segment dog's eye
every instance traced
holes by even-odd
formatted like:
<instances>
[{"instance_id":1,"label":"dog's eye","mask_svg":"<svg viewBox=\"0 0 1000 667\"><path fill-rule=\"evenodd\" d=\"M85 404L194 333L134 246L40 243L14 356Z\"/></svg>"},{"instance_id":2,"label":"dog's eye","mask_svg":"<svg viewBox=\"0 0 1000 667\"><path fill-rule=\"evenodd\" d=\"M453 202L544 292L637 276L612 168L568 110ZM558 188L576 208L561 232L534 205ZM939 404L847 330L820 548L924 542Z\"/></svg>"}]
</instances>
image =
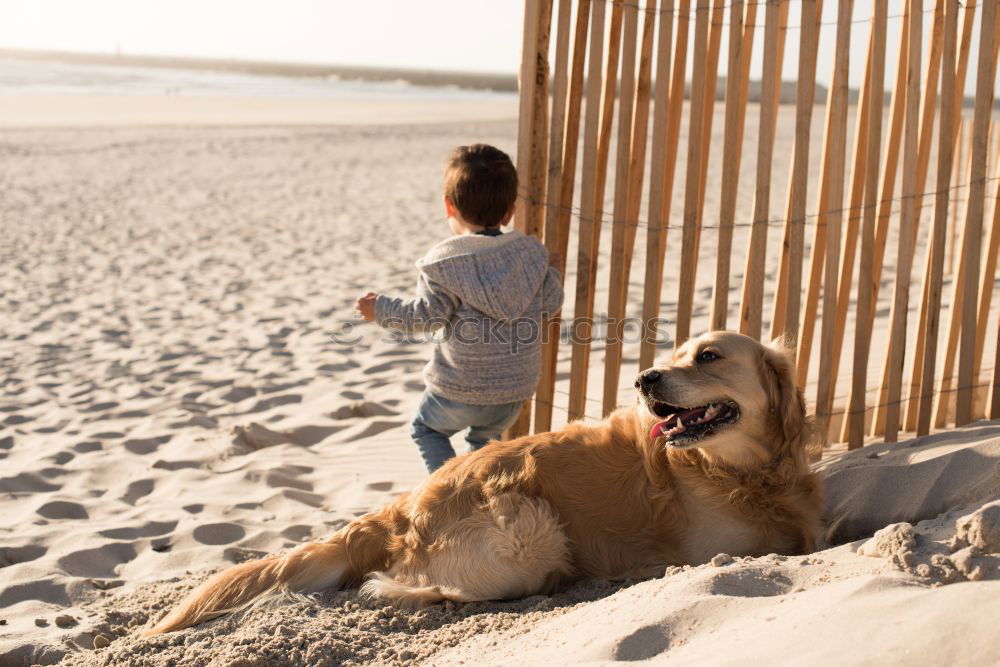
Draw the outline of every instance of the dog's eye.
<instances>
[{"instance_id":1,"label":"dog's eye","mask_svg":"<svg viewBox=\"0 0 1000 667\"><path fill-rule=\"evenodd\" d=\"M700 362L708 362L720 359L720 357L715 353L709 350L705 350L700 353L696 359Z\"/></svg>"}]
</instances>

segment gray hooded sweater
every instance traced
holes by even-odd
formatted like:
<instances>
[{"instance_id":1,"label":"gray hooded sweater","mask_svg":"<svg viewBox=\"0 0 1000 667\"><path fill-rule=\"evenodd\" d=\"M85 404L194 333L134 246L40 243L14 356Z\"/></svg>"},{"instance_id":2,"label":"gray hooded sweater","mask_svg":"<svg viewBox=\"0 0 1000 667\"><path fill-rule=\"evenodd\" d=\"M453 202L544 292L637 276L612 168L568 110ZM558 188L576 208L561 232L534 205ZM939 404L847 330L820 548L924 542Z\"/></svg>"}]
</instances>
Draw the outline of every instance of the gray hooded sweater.
<instances>
[{"instance_id":1,"label":"gray hooded sweater","mask_svg":"<svg viewBox=\"0 0 1000 667\"><path fill-rule=\"evenodd\" d=\"M379 295L375 303L375 321L382 327L404 333L434 333L434 354L424 370L425 383L430 391L445 398L470 405L496 405L529 399L534 393L540 372L542 325L543 318L556 312L562 304L563 294L559 272L548 266L548 252L538 240L515 230L498 236L466 235L451 237L431 249L417 264L419 270L416 297L408 300Z\"/></svg>"}]
</instances>

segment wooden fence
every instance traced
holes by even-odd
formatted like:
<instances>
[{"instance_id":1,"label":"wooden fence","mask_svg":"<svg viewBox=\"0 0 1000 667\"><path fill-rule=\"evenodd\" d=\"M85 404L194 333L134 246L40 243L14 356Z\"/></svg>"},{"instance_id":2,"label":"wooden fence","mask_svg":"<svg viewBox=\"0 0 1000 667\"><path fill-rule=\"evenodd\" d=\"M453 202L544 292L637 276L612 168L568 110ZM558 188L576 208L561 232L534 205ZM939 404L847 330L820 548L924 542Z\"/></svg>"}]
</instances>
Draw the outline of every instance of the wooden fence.
<instances>
[{"instance_id":1,"label":"wooden fence","mask_svg":"<svg viewBox=\"0 0 1000 667\"><path fill-rule=\"evenodd\" d=\"M923 434L952 422L961 425L981 416L1000 417L1000 345L993 366L982 363L987 344L1000 234L1000 168L993 117L1000 14L995 0L902 0L899 12L889 16L888 3L836 0L835 20L824 20L823 0L796 0L798 24L789 26L790 0L525 0L517 163L523 188L515 226L542 239L575 277L561 316L551 321L543 351L543 371L535 400L526 407L512 434L548 430L564 410L567 420L603 416L617 405L623 369L638 371L691 336L697 276L713 276L708 327L736 329L755 338L782 336L797 349L797 378L831 441L847 441L852 449L872 435L894 442L901 430ZM786 41L799 40L787 202L775 199L775 149ZM756 158L752 214L736 210L755 45L762 52L756 122ZM600 389L590 378L600 257L604 257L607 285L603 375ZM728 42L721 143L712 140L723 30ZM834 31L823 53L833 55L826 100L816 99L821 32ZM622 356L629 304L640 313L638 356ZM663 293L666 252L679 243L679 263L669 268L677 284L676 301ZM864 75L854 103L848 77L852 58L864 62ZM892 277L888 313L876 311L885 268ZM889 34L898 36L899 50L894 78L886 71ZM699 260L704 229L713 229L714 261ZM821 146L812 146L813 115L826 106ZM867 51L852 50L851 31L868 31ZM632 267L637 238L645 240L644 266ZM768 248L768 230L781 227L781 245ZM971 73L974 105L966 110L966 80ZM721 177L707 178L713 157L721 162ZM853 331L852 357L842 353L848 332ZM885 342L871 335L877 320L885 329ZM568 390L557 391L556 380L568 374ZM633 274L643 279L641 290L628 288ZM843 373L848 385L838 399L837 380ZM745 244L733 243L736 230L746 230ZM883 364L880 378L870 378L872 364ZM932 155L935 159L934 184L928 179ZM610 252L601 238L610 225ZM718 192L709 208L705 191ZM910 291L922 295L914 307Z\"/></svg>"}]
</instances>

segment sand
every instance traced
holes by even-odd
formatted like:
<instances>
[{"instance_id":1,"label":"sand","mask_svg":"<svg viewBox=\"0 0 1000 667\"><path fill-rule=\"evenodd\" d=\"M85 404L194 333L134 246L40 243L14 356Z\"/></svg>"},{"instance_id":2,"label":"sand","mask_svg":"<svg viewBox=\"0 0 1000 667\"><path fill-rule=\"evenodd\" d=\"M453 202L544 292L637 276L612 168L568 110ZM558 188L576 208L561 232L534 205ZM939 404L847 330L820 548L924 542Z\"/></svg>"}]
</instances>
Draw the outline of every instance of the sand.
<instances>
[{"instance_id":1,"label":"sand","mask_svg":"<svg viewBox=\"0 0 1000 667\"><path fill-rule=\"evenodd\" d=\"M0 127L54 127L77 126L93 127L144 126L197 126L324 125L336 124L363 125L411 124L514 119L517 114L516 95L501 95L469 99L411 99L386 102L362 98L310 100L239 96L139 96L48 94L0 96Z\"/></svg>"},{"instance_id":2,"label":"sand","mask_svg":"<svg viewBox=\"0 0 1000 667\"><path fill-rule=\"evenodd\" d=\"M0 663L101 665L432 664L523 664L649 660L675 663L722 664L755 660L790 663L986 664L1000 660L994 629L1000 606L997 500L1000 496L1000 424L981 423L916 440L830 455L819 465L827 482L829 542L811 556L746 559L720 555L709 565L672 569L643 582L583 582L555 596L398 612L345 591L279 601L184 632L143 640L137 633L214 570L323 536L420 482L425 474L406 426L420 394L428 346L384 337L353 319L353 299L369 289L405 293L414 283L413 261L445 234L439 194L442 158L453 145L482 140L514 152L517 123L508 119L422 124L411 116L406 125L366 124L245 127L10 127L1 130L0 250ZM598 345L591 381L599 388L602 355ZM669 275L664 309L672 304L677 285ZM626 346L626 373L634 373L634 346ZM744 160L744 182L754 165Z\"/></svg>"}]
</instances>

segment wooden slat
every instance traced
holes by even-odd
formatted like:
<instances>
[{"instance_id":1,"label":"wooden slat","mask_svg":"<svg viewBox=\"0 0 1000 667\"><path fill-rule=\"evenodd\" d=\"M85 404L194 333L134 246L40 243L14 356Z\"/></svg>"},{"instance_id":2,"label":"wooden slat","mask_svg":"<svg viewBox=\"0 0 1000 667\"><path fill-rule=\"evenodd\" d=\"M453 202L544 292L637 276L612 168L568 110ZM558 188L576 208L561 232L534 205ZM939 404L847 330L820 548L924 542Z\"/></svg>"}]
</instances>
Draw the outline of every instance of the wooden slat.
<instances>
[{"instance_id":1,"label":"wooden slat","mask_svg":"<svg viewBox=\"0 0 1000 667\"><path fill-rule=\"evenodd\" d=\"M804 0L801 6L801 17L797 95L795 140L781 253L779 260L778 279L771 318L771 339L782 338L791 346L797 345L801 299L802 268L809 168L809 145L811 138L812 114L815 102L816 63L823 4L822 0Z\"/></svg>"},{"instance_id":2,"label":"wooden slat","mask_svg":"<svg viewBox=\"0 0 1000 667\"><path fill-rule=\"evenodd\" d=\"M640 346L640 368L647 368L652 364L659 327L659 313L663 276L664 253L666 246L672 192L685 84L689 15L689 0L681 0L677 12L677 33L674 51L676 57L673 63L669 48L671 40L672 21L661 22L660 43L657 67L656 116L654 120L653 146L650 188L645 277L642 313L643 336ZM664 4L664 12L672 12L674 3L670 0ZM670 76L671 63L674 71Z\"/></svg>"},{"instance_id":3,"label":"wooden slat","mask_svg":"<svg viewBox=\"0 0 1000 667\"><path fill-rule=\"evenodd\" d=\"M618 97L617 148L611 235L612 239L610 263L605 353L603 408L603 415L610 413L617 404L617 390L621 359L621 338L624 333L624 322L614 316L622 296L620 288L626 271L624 259L628 220L627 215L629 180L629 168L631 160L633 113L635 99L637 34L638 30L638 4L627 3L624 8L620 85L620 92Z\"/></svg>"},{"instance_id":4,"label":"wooden slat","mask_svg":"<svg viewBox=\"0 0 1000 667\"><path fill-rule=\"evenodd\" d=\"M528 214L524 230L527 234L541 237L543 231L547 183L548 155L548 101L548 45L549 41L552 0L544 0L538 3L539 19L537 38L538 42L537 61L535 70L534 97L532 104L532 136L529 168L527 177L528 183Z\"/></svg>"},{"instance_id":5,"label":"wooden slat","mask_svg":"<svg viewBox=\"0 0 1000 667\"><path fill-rule=\"evenodd\" d=\"M654 323L658 313L660 286L662 282L663 248L667 231L667 218L664 202L670 198L664 196L663 185L667 166L665 161L670 87L671 52L673 33L673 0L666 0L663 5L657 42L656 87L654 97L654 113L651 156L650 190L648 208L646 263L642 312L642 339L640 343L640 370L652 366L655 347L656 328Z\"/></svg>"},{"instance_id":6,"label":"wooden slat","mask_svg":"<svg viewBox=\"0 0 1000 667\"><path fill-rule=\"evenodd\" d=\"M915 198L916 220L918 227L912 238L914 243L912 253L916 253L916 245L922 213L936 108L938 81L941 69L941 55L943 39L944 13L944 0L937 0L934 8L930 52L923 88L923 109L918 150L917 185L917 194ZM916 431L925 354L928 313L931 302L929 298L931 265L931 246L928 242L925 254L926 258L920 312L916 330L917 335L913 350L913 359L910 384L904 406L905 416L903 430ZM951 98L941 97L946 100Z\"/></svg>"},{"instance_id":7,"label":"wooden slat","mask_svg":"<svg viewBox=\"0 0 1000 667\"><path fill-rule=\"evenodd\" d=\"M764 274L766 257L766 239L770 213L770 195L774 131L772 119L777 110L775 94L776 86L780 86L781 72L777 70L777 54L780 5L772 2L766 5L763 63L763 76L761 88L760 123L757 157L755 199L748 251L740 313L740 333L759 339L761 334Z\"/></svg>"},{"instance_id":8,"label":"wooden slat","mask_svg":"<svg viewBox=\"0 0 1000 667\"><path fill-rule=\"evenodd\" d=\"M972 413L977 307L977 294L985 195L986 161L989 124L994 99L995 45L997 2L983 2L981 19L976 91L972 135L971 182L963 238L976 241L965 245L961 262L966 265L960 341L956 402L956 426L972 422Z\"/></svg>"},{"instance_id":9,"label":"wooden slat","mask_svg":"<svg viewBox=\"0 0 1000 667\"><path fill-rule=\"evenodd\" d=\"M645 158L650 93L652 49L656 11L656 0L651 0L645 4L638 81L635 72L635 44L638 32L638 8L626 8L624 44L626 57L623 61L622 70L621 112L619 116L619 156L622 150L620 142L627 142L628 161L624 168L624 200L620 207L617 199L619 186L616 182L615 224L611 260L611 277L609 281L608 336L606 344L603 409L606 415L616 407L621 364L625 317L630 271L641 197ZM634 104L629 104L632 121L628 125L624 122L626 98L634 96Z\"/></svg>"},{"instance_id":10,"label":"wooden slat","mask_svg":"<svg viewBox=\"0 0 1000 667\"><path fill-rule=\"evenodd\" d=\"M993 378L990 390L989 407L988 415L990 419L1000 419L1000 328L998 328L998 339L994 364Z\"/></svg>"},{"instance_id":11,"label":"wooden slat","mask_svg":"<svg viewBox=\"0 0 1000 667\"><path fill-rule=\"evenodd\" d=\"M697 263L697 252L696 241L698 217L698 198L700 190L702 125L704 118L705 86L709 13L709 0L697 0L690 109L689 113L687 166L683 215L681 262L678 286L678 300L676 320L675 347L680 345L689 338Z\"/></svg>"},{"instance_id":12,"label":"wooden slat","mask_svg":"<svg viewBox=\"0 0 1000 667\"><path fill-rule=\"evenodd\" d=\"M833 402L837 385L840 358L846 324L847 313L854 276L854 262L857 246L868 162L867 157L867 145L869 125L869 110L873 94L871 73L874 57L875 21L873 16L869 34L864 82L861 90L855 127L855 148L852 160L849 201L841 255L834 321L834 331L831 342L829 368L831 372L829 376L819 376L830 385L824 393L827 403L816 407L816 413L829 415L832 422ZM878 94L884 94L880 89Z\"/></svg>"},{"instance_id":13,"label":"wooden slat","mask_svg":"<svg viewBox=\"0 0 1000 667\"><path fill-rule=\"evenodd\" d=\"M693 254L696 263L699 256L701 234L703 226L704 203L707 184L707 175L714 117L718 78L718 69L725 4L725 0L714 0L709 30L704 91L704 105L702 111L702 122L700 142L699 181L698 203L696 209L697 223L696 221Z\"/></svg>"},{"instance_id":14,"label":"wooden slat","mask_svg":"<svg viewBox=\"0 0 1000 667\"><path fill-rule=\"evenodd\" d=\"M877 305L889 226L894 201L893 197L896 179L906 102L906 82L909 24L909 14L907 6L904 10L900 40L900 50L897 66L895 84L890 107L890 129L884 161L884 168L879 192L873 253L871 288L872 297L869 321L873 321ZM884 424L884 396L878 396L872 430L875 430L874 423L880 414Z\"/></svg>"},{"instance_id":15,"label":"wooden slat","mask_svg":"<svg viewBox=\"0 0 1000 667\"><path fill-rule=\"evenodd\" d=\"M552 4L550 0L535 2L525 1L524 40L520 86L521 103L519 121L519 137L517 161L520 181L527 184L515 218L515 227L528 234L537 235L541 232L543 219L546 182L547 126L548 110L548 47ZM531 417L531 400L525 402L517 421L507 430L507 437L514 438L529 432ZM521 151L526 148L527 155Z\"/></svg>"},{"instance_id":16,"label":"wooden slat","mask_svg":"<svg viewBox=\"0 0 1000 667\"><path fill-rule=\"evenodd\" d=\"M718 77L718 72L724 12L727 0L713 0L708 41L708 52L706 64L706 77L704 91L704 100L701 145L702 151L700 161L701 174L699 179L698 220L696 231L699 239L702 229L709 157L714 119L715 104L717 95Z\"/></svg>"},{"instance_id":17,"label":"wooden slat","mask_svg":"<svg viewBox=\"0 0 1000 667\"><path fill-rule=\"evenodd\" d=\"M919 134L920 70L922 20L912 20L922 16L922 0L909 0L911 20L909 26L907 69L908 88L907 93L902 189L902 208L900 219L894 292L890 318L891 323L888 356L890 362L884 435L885 442L896 442L898 435L905 345L912 263L912 238L916 225L915 196L917 192L917 158Z\"/></svg>"},{"instance_id":18,"label":"wooden slat","mask_svg":"<svg viewBox=\"0 0 1000 667\"><path fill-rule=\"evenodd\" d=\"M953 275L950 303L948 333L939 387L935 400L933 423L936 429L944 426L950 405L954 405L955 393L952 387L955 380L955 364L957 358L964 292L961 288L966 281L960 265L956 276L952 266L945 271ZM964 5L963 33L956 70L956 91L954 104L960 120L955 129L957 133L962 125L969 126L960 115L964 99L964 91L975 17L976 0L968 0ZM965 237L958 238L958 203L967 202L968 189L964 187L969 178L971 149L964 150L966 142L962 135L955 134L959 151L964 156L958 167L957 182L951 194L953 214L951 241L949 253L954 256L955 249L965 244ZM971 142L971 132L965 132L969 137Z\"/></svg>"},{"instance_id":19,"label":"wooden slat","mask_svg":"<svg viewBox=\"0 0 1000 667\"><path fill-rule=\"evenodd\" d=\"M992 222L980 287L980 301L978 311L976 345L976 354L974 363L975 375L975 383L978 387L981 383L981 366L984 350L986 333L990 316L990 311L995 283L998 255L1000 248L1000 187L997 186ZM993 185L1000 185L1000 159L995 159ZM1000 129L1000 124L993 124L994 134ZM988 412L988 405L984 405L984 417Z\"/></svg>"},{"instance_id":20,"label":"wooden slat","mask_svg":"<svg viewBox=\"0 0 1000 667\"><path fill-rule=\"evenodd\" d=\"M531 146L533 137L533 115L534 92L537 64L537 42L539 35L539 4L531 0L525 0L523 23L523 36L521 66L519 74L519 87L518 140L516 160L516 167L520 177L520 189L519 196L523 198L515 213L515 228L522 230L527 227L528 207L526 201L528 190Z\"/></svg>"},{"instance_id":21,"label":"wooden slat","mask_svg":"<svg viewBox=\"0 0 1000 667\"><path fill-rule=\"evenodd\" d=\"M956 145L958 149L955 153L955 161L953 167L953 196L957 199L964 200L964 191L959 184L967 182L969 170L969 153L968 148L969 144L965 139L968 126L964 118L960 116L958 120L958 128ZM954 261L958 245L959 206L952 206L950 217L950 230L948 247L946 273L951 276L954 272Z\"/></svg>"},{"instance_id":22,"label":"wooden slat","mask_svg":"<svg viewBox=\"0 0 1000 667\"><path fill-rule=\"evenodd\" d=\"M866 156L867 164L865 172L864 207L862 214L861 243L858 278L852 383L847 420L847 437L849 450L863 446L867 378L872 322L871 301L873 297L871 287L873 269L876 213L881 152L882 115L885 66L885 48L887 16L885 3L875 3L871 43L870 74L871 90L880 92L869 96L868 115L858 120L867 126L866 139Z\"/></svg>"},{"instance_id":23,"label":"wooden slat","mask_svg":"<svg viewBox=\"0 0 1000 667\"><path fill-rule=\"evenodd\" d=\"M726 109L724 124L724 134L717 259L711 316L711 328L717 330L727 328L731 254L745 114L755 15L757 3L753 0L748 4L745 19L743 15L743 3L738 0L732 3L730 12L729 55L727 74Z\"/></svg>"},{"instance_id":24,"label":"wooden slat","mask_svg":"<svg viewBox=\"0 0 1000 667\"><path fill-rule=\"evenodd\" d=\"M937 392L934 397L935 403L933 422L935 428L941 428L945 425L949 406L954 404L955 394L953 388L955 377L955 365L957 354L964 298L964 291L961 287L965 284L964 265L960 261L953 278L950 293L950 303L948 319L948 336L945 346L945 353ZM959 237L953 245L964 247L966 243L964 237ZM959 201L951 201L951 207L959 206Z\"/></svg>"},{"instance_id":25,"label":"wooden slat","mask_svg":"<svg viewBox=\"0 0 1000 667\"><path fill-rule=\"evenodd\" d=\"M829 407L832 402L829 379L832 373L832 338L835 331L836 293L837 272L839 261L842 209L844 194L849 64L851 18L853 7L853 0L840 0L838 8L838 18L834 75L831 85L827 135L824 140L828 143L824 148L823 180L828 185L827 210L821 209L817 222L826 228L827 243L826 248L823 305L819 373L819 380L817 384L817 418L820 435L824 442L827 438L829 415Z\"/></svg>"},{"instance_id":26,"label":"wooden slat","mask_svg":"<svg viewBox=\"0 0 1000 667\"><path fill-rule=\"evenodd\" d=\"M777 115L781 99L781 85L780 76L783 71L785 45L788 29L787 22L790 2L779 2L779 23L776 56L775 69L779 74L779 82L774 88L775 105L773 113L770 118L773 135L776 131ZM787 266L780 266L777 290L774 301L776 308L779 303L784 309L784 292L787 270ZM743 301L746 300L747 284L744 280ZM787 260L783 252L778 264L783 264ZM788 216L786 216L785 227L787 233L790 224ZM783 245L788 240L786 236L783 240ZM753 207L756 208L756 199Z\"/></svg>"},{"instance_id":27,"label":"wooden slat","mask_svg":"<svg viewBox=\"0 0 1000 667\"><path fill-rule=\"evenodd\" d=\"M576 160L578 148L584 62L586 54L590 0L581 0L578 4L573 45L572 63L568 74L566 62L568 55L572 0L560 0L553 91L552 143L550 147L550 168L549 172L550 192L558 185L557 198L546 212L545 244L550 253L555 252L560 259L557 267L565 284L566 257L568 250L570 218L576 174ZM551 429L561 316L557 312L547 324L547 336L543 342L541 375L535 401L535 432L543 432ZM565 108L565 121L559 120Z\"/></svg>"},{"instance_id":28,"label":"wooden slat","mask_svg":"<svg viewBox=\"0 0 1000 667\"><path fill-rule=\"evenodd\" d=\"M933 224L929 241L928 265L929 269L926 296L926 316L923 323L925 345L916 352L922 356L918 406L915 428L918 436L929 433L933 400L933 389L937 350L948 212L950 194L949 189L954 147L951 140L955 121L955 106L949 103L956 93L955 66L957 42L957 28L958 0L948 0L944 18L943 33L943 53L941 85L942 111L939 128L939 136L935 202Z\"/></svg>"},{"instance_id":29,"label":"wooden slat","mask_svg":"<svg viewBox=\"0 0 1000 667\"><path fill-rule=\"evenodd\" d=\"M586 112L584 126L584 147L581 182L581 205L574 319L571 329L572 355L570 395L568 401L568 419L574 420L583 418L586 393L586 366L589 361L589 344L592 329L589 306L593 275L592 265L596 265L595 231L599 234L599 218L603 204L603 188L599 198L596 193L598 182L598 153L600 142L601 113L604 106L602 96L602 66L605 32L605 1L597 0L591 6L591 33L589 49L589 67L586 86Z\"/></svg>"}]
</instances>

